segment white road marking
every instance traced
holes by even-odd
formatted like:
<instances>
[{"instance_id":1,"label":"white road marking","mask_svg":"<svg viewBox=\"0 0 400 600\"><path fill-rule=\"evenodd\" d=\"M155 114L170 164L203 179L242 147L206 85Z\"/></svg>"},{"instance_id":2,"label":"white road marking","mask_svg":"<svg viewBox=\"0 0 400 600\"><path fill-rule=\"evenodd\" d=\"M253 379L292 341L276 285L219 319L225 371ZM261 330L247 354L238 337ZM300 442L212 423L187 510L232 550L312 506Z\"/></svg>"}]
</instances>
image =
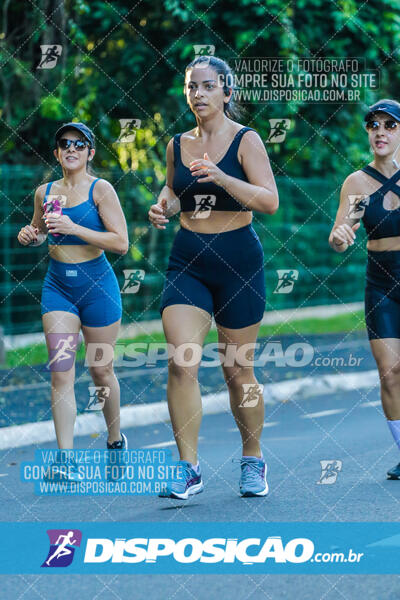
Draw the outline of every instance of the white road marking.
<instances>
[{"instance_id":1,"label":"white road marking","mask_svg":"<svg viewBox=\"0 0 400 600\"><path fill-rule=\"evenodd\" d=\"M317 412L301 415L301 418L305 418L309 419L316 418L338 414L345 412L346 409L342 408L343 409L334 409Z\"/></svg>"},{"instance_id":2,"label":"white road marking","mask_svg":"<svg viewBox=\"0 0 400 600\"><path fill-rule=\"evenodd\" d=\"M279 422L264 422L263 426L264 428L269 427L271 427L275 426L279 424ZM235 428L231 428L226 431L230 432L239 432L238 428L236 426Z\"/></svg>"},{"instance_id":3,"label":"white road marking","mask_svg":"<svg viewBox=\"0 0 400 600\"><path fill-rule=\"evenodd\" d=\"M140 447L143 449L147 449L163 447L172 446L176 445L176 444L175 440L170 440L172 441L161 442L153 444L142 446ZM204 439L205 438L201 436L197 439L200 441Z\"/></svg>"}]
</instances>

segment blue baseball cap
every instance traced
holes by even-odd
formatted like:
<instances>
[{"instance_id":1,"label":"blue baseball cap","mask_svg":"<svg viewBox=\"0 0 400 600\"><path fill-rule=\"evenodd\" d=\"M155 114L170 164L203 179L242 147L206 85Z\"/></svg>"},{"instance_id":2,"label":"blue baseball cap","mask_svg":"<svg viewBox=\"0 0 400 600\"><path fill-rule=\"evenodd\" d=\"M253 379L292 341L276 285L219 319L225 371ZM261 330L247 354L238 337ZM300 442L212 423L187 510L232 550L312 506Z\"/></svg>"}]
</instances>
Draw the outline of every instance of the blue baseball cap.
<instances>
[{"instance_id":1,"label":"blue baseball cap","mask_svg":"<svg viewBox=\"0 0 400 600\"><path fill-rule=\"evenodd\" d=\"M83 134L85 138L89 141L91 148L95 148L94 135L92 132L85 124L78 122L71 122L62 125L56 132L55 137L56 143L63 133L68 130L74 129L78 131Z\"/></svg>"},{"instance_id":2,"label":"blue baseball cap","mask_svg":"<svg viewBox=\"0 0 400 600\"><path fill-rule=\"evenodd\" d=\"M379 112L384 112L390 115L396 120L400 122L400 104L395 101L386 99L379 101L374 104L368 108L368 112L363 120L367 121L371 120L374 113Z\"/></svg>"}]
</instances>

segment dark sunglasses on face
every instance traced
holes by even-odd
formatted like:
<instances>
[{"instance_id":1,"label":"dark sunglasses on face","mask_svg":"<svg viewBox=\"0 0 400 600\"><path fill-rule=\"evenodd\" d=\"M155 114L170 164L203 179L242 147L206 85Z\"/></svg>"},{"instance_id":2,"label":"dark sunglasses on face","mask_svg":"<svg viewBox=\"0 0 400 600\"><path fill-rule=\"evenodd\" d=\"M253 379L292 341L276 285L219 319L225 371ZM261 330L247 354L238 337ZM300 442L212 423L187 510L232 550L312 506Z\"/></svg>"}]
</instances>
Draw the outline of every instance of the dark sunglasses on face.
<instances>
[{"instance_id":1,"label":"dark sunglasses on face","mask_svg":"<svg viewBox=\"0 0 400 600\"><path fill-rule=\"evenodd\" d=\"M82 140L78 139L74 140L63 138L57 141L57 143L59 148L63 150L65 150L69 149L72 145L74 145L75 149L79 151L83 151L86 147L90 145L88 141L86 140Z\"/></svg>"},{"instance_id":2,"label":"dark sunglasses on face","mask_svg":"<svg viewBox=\"0 0 400 600\"><path fill-rule=\"evenodd\" d=\"M398 127L399 123L398 121L392 119L384 121L384 128L387 130L394 130ZM379 129L380 123L380 122L373 120L366 122L366 129L369 130L375 131Z\"/></svg>"}]
</instances>

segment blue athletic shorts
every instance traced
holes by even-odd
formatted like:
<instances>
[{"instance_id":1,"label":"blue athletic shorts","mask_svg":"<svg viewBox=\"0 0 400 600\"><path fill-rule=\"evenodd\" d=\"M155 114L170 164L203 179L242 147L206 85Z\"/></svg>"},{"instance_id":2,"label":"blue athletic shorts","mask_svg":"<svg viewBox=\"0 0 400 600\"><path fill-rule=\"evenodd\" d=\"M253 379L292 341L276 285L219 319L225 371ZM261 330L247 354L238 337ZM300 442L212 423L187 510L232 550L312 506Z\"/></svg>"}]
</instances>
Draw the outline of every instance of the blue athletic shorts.
<instances>
[{"instance_id":1,"label":"blue athletic shorts","mask_svg":"<svg viewBox=\"0 0 400 600\"><path fill-rule=\"evenodd\" d=\"M400 339L400 251L368 251L366 278L365 301L365 317L368 335L369 339L396 338Z\"/></svg>"},{"instance_id":2,"label":"blue athletic shorts","mask_svg":"<svg viewBox=\"0 0 400 600\"><path fill-rule=\"evenodd\" d=\"M109 325L119 320L122 314L121 296L117 279L109 262L103 252L98 258L80 263L66 263L50 258L49 266L42 289L41 310L42 314L53 311L64 311L74 313L80 318L82 325L93 327L100 327Z\"/></svg>"},{"instance_id":3,"label":"blue athletic shorts","mask_svg":"<svg viewBox=\"0 0 400 600\"><path fill-rule=\"evenodd\" d=\"M266 301L262 246L254 228L250 224L238 229L216 234L196 233L182 227L177 232L173 244L166 273L166 278L159 309L160 315L166 306L177 304L186 304L201 308L214 315L216 323L227 328L238 329L257 323L262 319Z\"/></svg>"}]
</instances>

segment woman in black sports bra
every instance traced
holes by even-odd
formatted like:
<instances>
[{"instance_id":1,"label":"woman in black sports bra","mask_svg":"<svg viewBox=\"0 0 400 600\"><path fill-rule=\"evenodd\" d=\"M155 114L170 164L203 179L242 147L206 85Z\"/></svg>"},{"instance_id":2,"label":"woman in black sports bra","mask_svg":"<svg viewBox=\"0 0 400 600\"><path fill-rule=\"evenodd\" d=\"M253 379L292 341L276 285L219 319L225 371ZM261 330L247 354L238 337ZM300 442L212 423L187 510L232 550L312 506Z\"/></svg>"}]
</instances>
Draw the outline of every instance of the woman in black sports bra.
<instances>
[{"instance_id":1,"label":"woman in black sports bra","mask_svg":"<svg viewBox=\"0 0 400 600\"><path fill-rule=\"evenodd\" d=\"M167 145L167 181L156 204L149 210L149 219L156 228L165 229L168 217L180 210L180 228L175 237L169 261L160 307L166 340L177 349L170 363L167 392L170 415L184 473L184 481L171 483L165 495L183 499L202 490L203 485L197 458L197 443L202 411L198 372L203 342L210 328L213 312L221 344L236 344L239 351L244 344L255 344L265 305L265 288L262 247L252 224L252 210L272 214L278 209L278 194L264 145L256 132L233 121L232 74L228 65L219 58L202 56L190 63L186 69L184 92L189 106L196 118L197 126L190 131L175 136ZM219 351L233 412L243 440L242 474L240 488L242 495L266 495L268 488L266 481L266 469L259 443L264 421L264 403L252 367L254 346L243 361L237 357L231 363L224 359L224 351ZM192 344L194 357L190 364L180 359L182 344ZM249 393L254 400L248 401Z\"/></svg>"},{"instance_id":2,"label":"woman in black sports bra","mask_svg":"<svg viewBox=\"0 0 400 600\"><path fill-rule=\"evenodd\" d=\"M373 161L362 169L351 174L345 181L342 188L340 204L334 225L329 238L330 245L336 252L342 252L355 243L355 232L359 227L362 219L368 237L367 247L368 251L365 298L365 314L367 330L372 352L377 364L380 378L382 404L389 428L397 445L400 450L400 174L399 165L396 160L396 153L400 146L400 102L384 99L370 107L365 118L370 145L374 155ZM388 479L400 479L400 463L387 472Z\"/></svg>"}]
</instances>

